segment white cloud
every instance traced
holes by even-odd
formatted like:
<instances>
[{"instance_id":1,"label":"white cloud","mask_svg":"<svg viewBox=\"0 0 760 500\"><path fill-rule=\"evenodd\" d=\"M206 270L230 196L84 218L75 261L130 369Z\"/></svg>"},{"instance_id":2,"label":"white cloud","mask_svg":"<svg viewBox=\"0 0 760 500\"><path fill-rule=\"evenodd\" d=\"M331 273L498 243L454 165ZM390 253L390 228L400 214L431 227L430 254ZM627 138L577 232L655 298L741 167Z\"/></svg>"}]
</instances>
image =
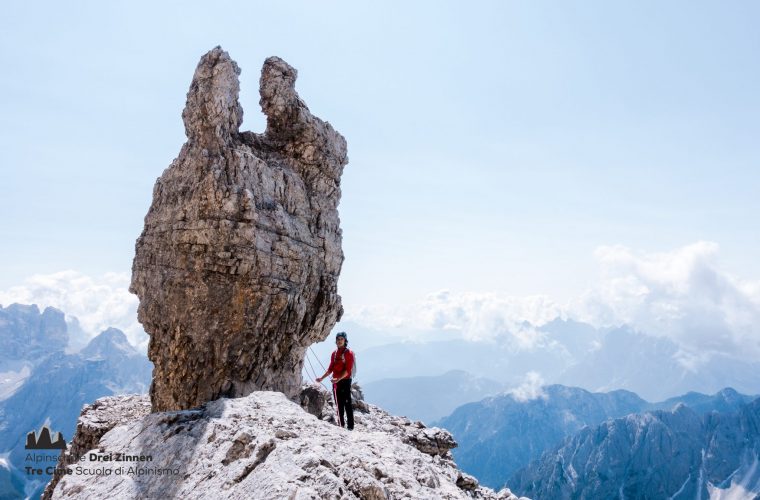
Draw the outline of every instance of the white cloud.
<instances>
[{"instance_id":1,"label":"white cloud","mask_svg":"<svg viewBox=\"0 0 760 500\"><path fill-rule=\"evenodd\" d=\"M520 386L507 391L507 393L511 395L513 399L519 402L524 402L541 398L547 399L547 396L543 390L544 381L540 374L534 371L529 371Z\"/></svg>"},{"instance_id":2,"label":"white cloud","mask_svg":"<svg viewBox=\"0 0 760 500\"><path fill-rule=\"evenodd\" d=\"M368 307L346 312L345 319L378 329L401 329L412 335L418 335L422 332L437 332L441 335L446 332L453 332L465 339L475 341L490 341L498 337L509 336L513 341L514 346L519 349L529 349L539 346L544 336L531 325L542 324L555 318L561 313L560 307L545 296L507 297L492 293L478 293L474 292L454 293L447 290L442 290L428 295L416 303L400 307L380 306Z\"/></svg>"},{"instance_id":3,"label":"white cloud","mask_svg":"<svg viewBox=\"0 0 760 500\"><path fill-rule=\"evenodd\" d=\"M708 361L714 353L723 353L746 359L758 359L760 355L760 284L743 281L721 270L718 261L718 245L710 242L698 242L669 252L659 253L638 253L621 246L601 247L594 253L600 264L602 278L598 286L567 307L571 317L600 326L628 324L647 334L667 337L677 342L683 350L678 359L683 365L692 368Z\"/></svg>"},{"instance_id":4,"label":"white cloud","mask_svg":"<svg viewBox=\"0 0 760 500\"><path fill-rule=\"evenodd\" d=\"M115 327L124 331L131 343L145 351L147 346L147 337L137 319L137 310L138 300L136 296L128 292L130 277L129 273L106 273L98 277L91 277L72 270L67 270L45 275L39 274L26 278L22 284L0 291L0 304L7 305L15 302L25 304L36 304L42 309L50 305L66 313L67 323L72 324L77 319L80 327L88 339L93 337L109 327Z\"/></svg>"},{"instance_id":5,"label":"white cloud","mask_svg":"<svg viewBox=\"0 0 760 500\"><path fill-rule=\"evenodd\" d=\"M760 283L737 279L719 267L717 243L698 242L667 252L653 253L637 252L622 246L604 246L594 251L602 277L590 290L566 304L559 304L546 296L513 297L492 293L455 293L444 290L430 294L416 303L401 307L375 306L345 312L347 317L360 324L370 324L377 328L405 328L411 336L423 332L452 332L466 339L480 342L507 337L517 349L531 349L545 346L543 334L529 325L541 325L557 317L577 319L599 327L617 326L627 324L646 334L666 337L676 342L681 350L675 360L693 371L708 362L718 353L745 360L757 360L760 356Z\"/></svg>"},{"instance_id":6,"label":"white cloud","mask_svg":"<svg viewBox=\"0 0 760 500\"><path fill-rule=\"evenodd\" d=\"M669 252L653 253L636 252L623 246L600 247L595 252L602 278L585 294L563 305L546 296L517 297L485 292L454 292L443 290L429 294L417 302L401 306L371 305L347 311L342 320L416 340L456 337L474 341L492 341L497 339L519 351L547 347L545 335L533 326L543 324L557 317L571 318L598 326L630 325L644 333L671 338L681 347L675 361L694 371L718 353L745 360L760 359L760 283L741 280L726 273L719 267L717 243L698 242ZM0 303L36 303L41 307L51 305L78 319L83 329L90 338L111 325L124 330L132 342L146 348L147 338L136 318L137 297L128 292L129 273L109 273L93 278L74 271L63 271L55 274L31 276L21 285L0 292Z\"/></svg>"}]
</instances>

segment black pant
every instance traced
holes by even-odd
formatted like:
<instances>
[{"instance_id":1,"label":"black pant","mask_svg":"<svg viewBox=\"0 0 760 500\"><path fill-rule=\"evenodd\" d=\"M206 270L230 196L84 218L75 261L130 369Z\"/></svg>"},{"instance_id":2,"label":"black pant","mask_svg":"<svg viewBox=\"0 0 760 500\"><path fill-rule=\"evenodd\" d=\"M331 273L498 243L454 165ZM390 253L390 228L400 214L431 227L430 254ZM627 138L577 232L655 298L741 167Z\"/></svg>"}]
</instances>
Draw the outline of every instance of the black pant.
<instances>
[{"instance_id":1,"label":"black pant","mask_svg":"<svg viewBox=\"0 0 760 500\"><path fill-rule=\"evenodd\" d=\"M336 400L337 398L338 411L341 427L345 426L347 419L347 429L352 430L354 426L354 422L351 392L351 379L347 378L339 381L334 388ZM344 419L344 412L347 418Z\"/></svg>"}]
</instances>

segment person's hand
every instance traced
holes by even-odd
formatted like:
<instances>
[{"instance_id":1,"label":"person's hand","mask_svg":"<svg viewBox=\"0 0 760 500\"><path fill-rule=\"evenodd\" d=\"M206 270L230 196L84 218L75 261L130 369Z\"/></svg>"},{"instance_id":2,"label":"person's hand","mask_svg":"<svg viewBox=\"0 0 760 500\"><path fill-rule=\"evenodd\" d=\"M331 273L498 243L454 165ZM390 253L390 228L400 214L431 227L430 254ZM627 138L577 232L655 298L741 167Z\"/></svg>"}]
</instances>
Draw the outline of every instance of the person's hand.
<instances>
[{"instance_id":1,"label":"person's hand","mask_svg":"<svg viewBox=\"0 0 760 500\"><path fill-rule=\"evenodd\" d=\"M321 382L323 379L323 377L317 377L316 381L317 383L321 383Z\"/></svg>"}]
</instances>

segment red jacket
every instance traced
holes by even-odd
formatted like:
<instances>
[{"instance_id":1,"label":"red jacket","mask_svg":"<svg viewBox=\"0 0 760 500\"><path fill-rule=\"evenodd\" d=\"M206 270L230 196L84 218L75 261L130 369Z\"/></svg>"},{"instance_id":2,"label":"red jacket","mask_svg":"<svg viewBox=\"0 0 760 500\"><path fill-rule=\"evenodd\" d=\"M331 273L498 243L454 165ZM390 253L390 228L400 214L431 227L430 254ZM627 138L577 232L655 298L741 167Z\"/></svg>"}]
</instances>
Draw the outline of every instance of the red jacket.
<instances>
[{"instance_id":1,"label":"red jacket","mask_svg":"<svg viewBox=\"0 0 760 500\"><path fill-rule=\"evenodd\" d=\"M346 377L350 379L354 361L354 356L352 351L346 347L342 348L339 348L334 351L331 356L331 361L327 371L332 371L333 378L339 377L345 372L347 372Z\"/></svg>"}]
</instances>

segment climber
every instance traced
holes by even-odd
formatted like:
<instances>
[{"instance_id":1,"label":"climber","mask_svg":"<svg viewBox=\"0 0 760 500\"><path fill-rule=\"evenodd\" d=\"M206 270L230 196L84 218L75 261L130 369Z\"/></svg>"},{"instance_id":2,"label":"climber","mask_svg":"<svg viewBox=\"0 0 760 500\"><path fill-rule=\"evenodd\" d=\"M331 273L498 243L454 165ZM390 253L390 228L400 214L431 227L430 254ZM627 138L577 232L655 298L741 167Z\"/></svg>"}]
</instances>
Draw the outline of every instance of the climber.
<instances>
[{"instance_id":1,"label":"climber","mask_svg":"<svg viewBox=\"0 0 760 500\"><path fill-rule=\"evenodd\" d=\"M354 363L354 354L348 347L348 341L346 332L339 332L336 336L336 341L337 349L332 353L330 363L325 373L315 380L319 383L326 378L328 374L332 373L333 395L337 405L340 426L345 427L349 430L353 430L354 422L351 393L351 388L352 380L351 376ZM344 414L345 412L346 418L344 423Z\"/></svg>"}]
</instances>

